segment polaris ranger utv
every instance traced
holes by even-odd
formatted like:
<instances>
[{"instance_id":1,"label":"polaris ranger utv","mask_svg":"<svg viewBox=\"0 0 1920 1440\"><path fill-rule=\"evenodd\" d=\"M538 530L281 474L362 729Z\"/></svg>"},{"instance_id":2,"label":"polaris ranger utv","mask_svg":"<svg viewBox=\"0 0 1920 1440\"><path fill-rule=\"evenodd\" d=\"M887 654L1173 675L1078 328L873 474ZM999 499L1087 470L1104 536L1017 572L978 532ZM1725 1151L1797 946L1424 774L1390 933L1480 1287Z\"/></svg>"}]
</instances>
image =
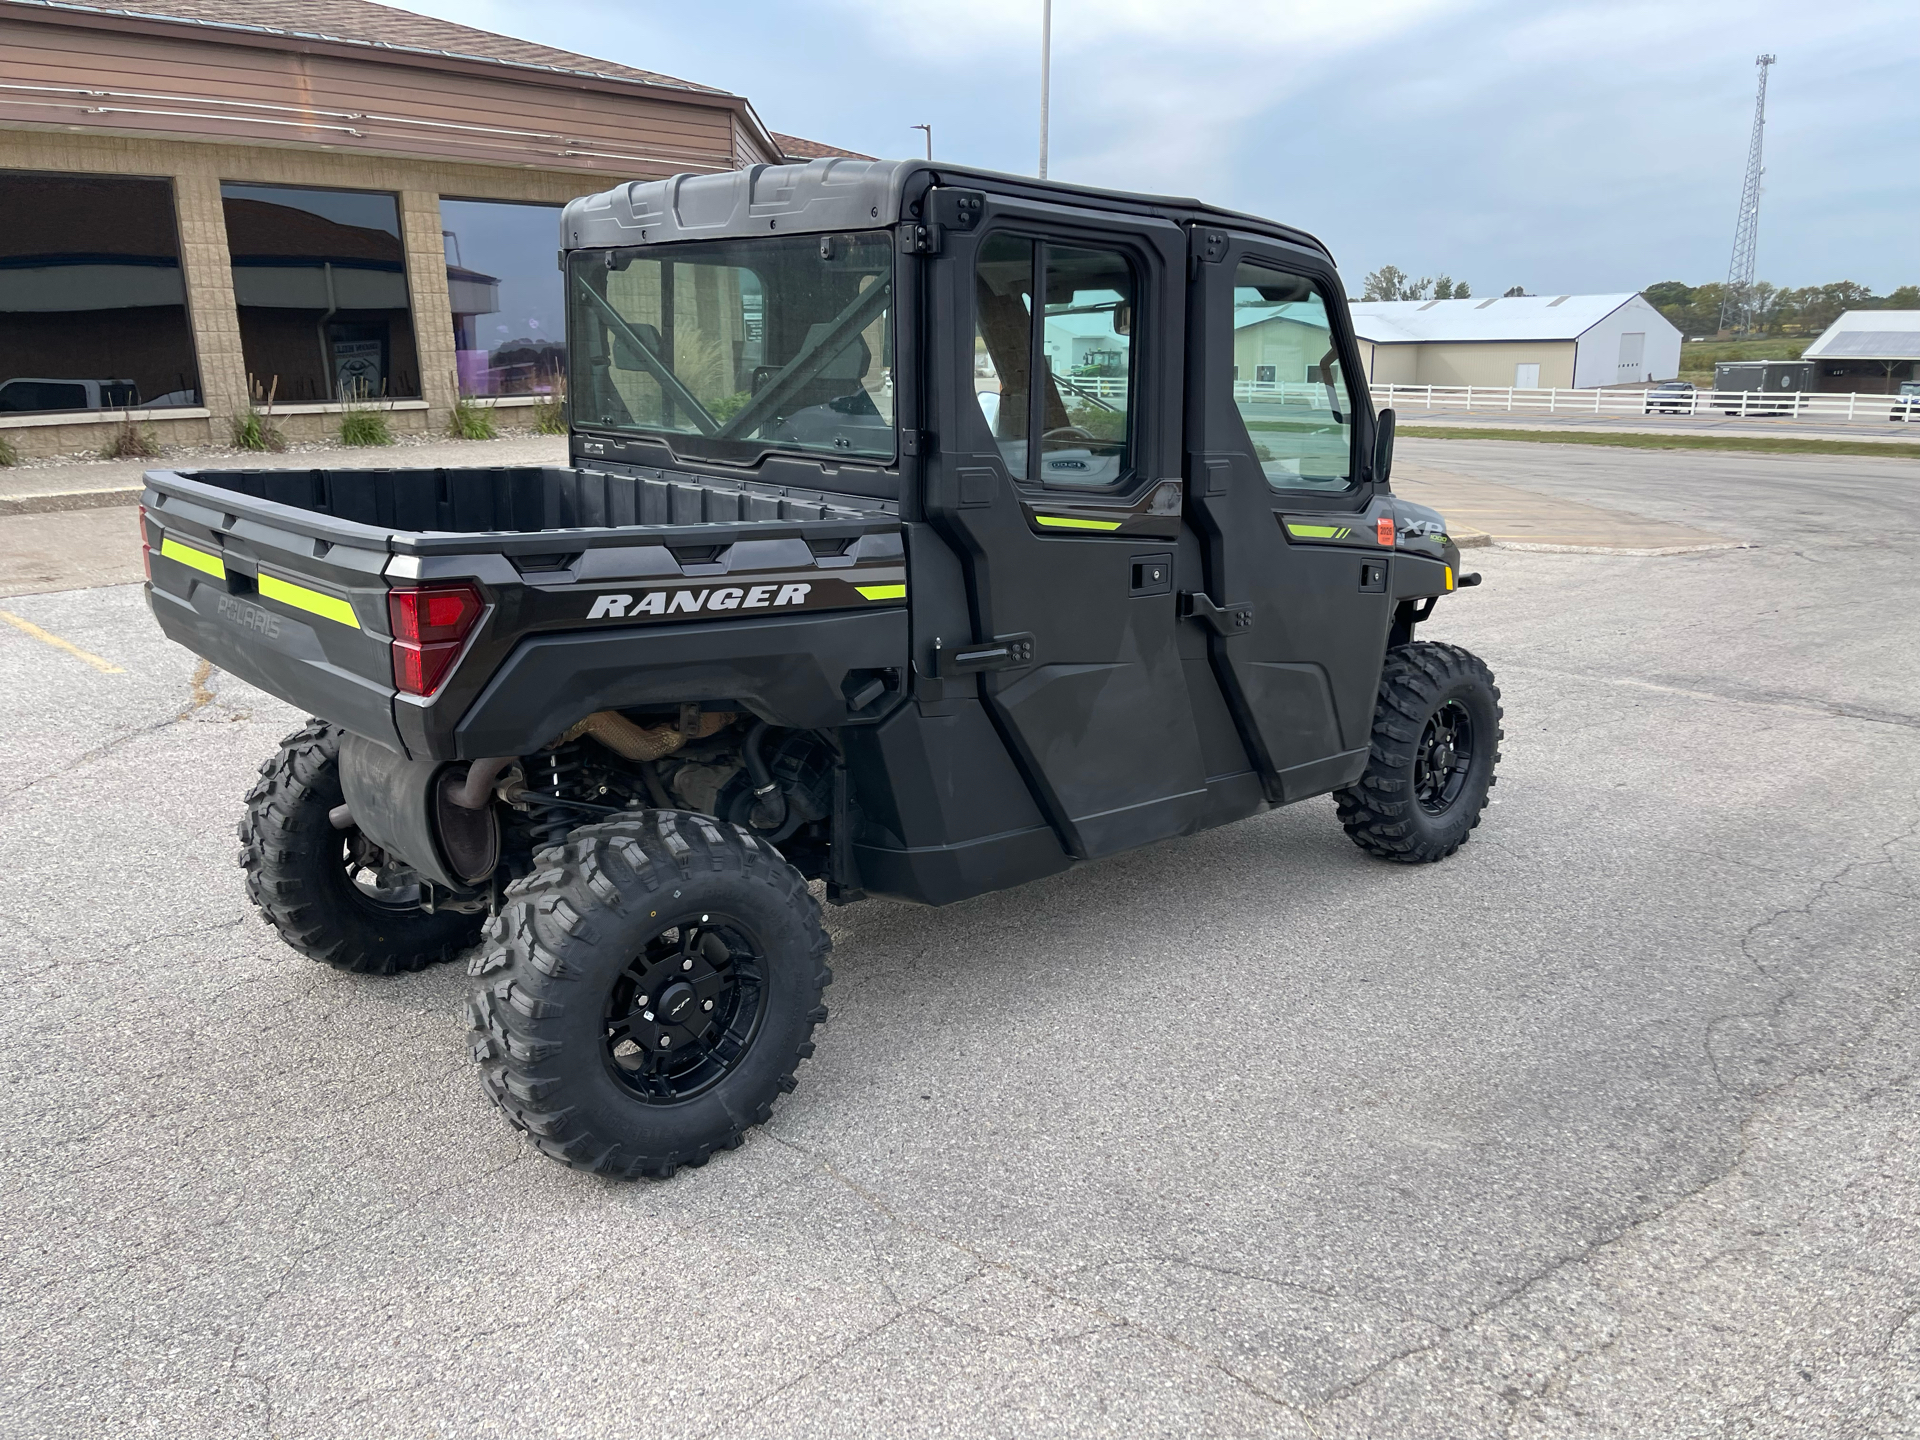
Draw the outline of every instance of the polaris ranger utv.
<instances>
[{"instance_id":1,"label":"polaris ranger utv","mask_svg":"<svg viewBox=\"0 0 1920 1440\"><path fill-rule=\"evenodd\" d=\"M551 1157L594 1173L663 1176L742 1141L811 1052L830 970L812 880L836 903L874 895L939 906L1328 792L1351 839L1388 861L1436 862L1468 839L1494 778L1502 712L1490 672L1462 648L1414 640L1439 598L1469 583L1440 515L1391 495L1392 412L1372 413L1338 274L1325 247L1298 230L1186 201L1113 193L919 163L828 161L626 185L570 203L561 222L572 387L568 468L150 471L143 502L152 609L166 633L213 663L317 716L263 766L240 829L249 896L294 949L346 970L409 971L471 949L471 1045L492 1098Z\"/></svg>"}]
</instances>

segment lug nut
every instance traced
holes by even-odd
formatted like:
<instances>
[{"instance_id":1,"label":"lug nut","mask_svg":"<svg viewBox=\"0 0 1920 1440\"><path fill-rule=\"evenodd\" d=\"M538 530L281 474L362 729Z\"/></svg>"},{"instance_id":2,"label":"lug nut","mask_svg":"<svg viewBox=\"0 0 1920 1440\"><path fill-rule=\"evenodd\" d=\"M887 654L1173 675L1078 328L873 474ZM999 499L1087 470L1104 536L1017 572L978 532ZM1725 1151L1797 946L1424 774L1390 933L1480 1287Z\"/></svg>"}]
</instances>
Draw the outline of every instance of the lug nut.
<instances>
[{"instance_id":1,"label":"lug nut","mask_svg":"<svg viewBox=\"0 0 1920 1440\"><path fill-rule=\"evenodd\" d=\"M683 961L683 970L692 970L694 961L690 958L688 958Z\"/></svg>"},{"instance_id":2,"label":"lug nut","mask_svg":"<svg viewBox=\"0 0 1920 1440\"><path fill-rule=\"evenodd\" d=\"M666 1048L670 1047L671 1041L670 1037L666 1036L662 1036L660 1039L660 1044L662 1048Z\"/></svg>"},{"instance_id":3,"label":"lug nut","mask_svg":"<svg viewBox=\"0 0 1920 1440\"><path fill-rule=\"evenodd\" d=\"M714 1007L714 1002L710 999L703 1002L703 1009L710 1012Z\"/></svg>"}]
</instances>

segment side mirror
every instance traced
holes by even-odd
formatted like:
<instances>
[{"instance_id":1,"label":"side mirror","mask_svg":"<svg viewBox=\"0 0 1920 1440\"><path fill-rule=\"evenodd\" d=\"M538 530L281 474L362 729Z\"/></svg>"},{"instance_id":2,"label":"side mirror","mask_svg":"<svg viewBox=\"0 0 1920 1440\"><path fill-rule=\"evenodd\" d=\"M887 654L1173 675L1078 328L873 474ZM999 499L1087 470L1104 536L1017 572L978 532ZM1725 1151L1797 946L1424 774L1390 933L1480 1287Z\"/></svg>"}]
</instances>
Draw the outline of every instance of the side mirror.
<instances>
[{"instance_id":1,"label":"side mirror","mask_svg":"<svg viewBox=\"0 0 1920 1440\"><path fill-rule=\"evenodd\" d=\"M1380 411L1376 417L1373 464L1373 482L1379 485L1387 485L1390 475L1394 445L1396 418L1395 411L1391 408Z\"/></svg>"}]
</instances>

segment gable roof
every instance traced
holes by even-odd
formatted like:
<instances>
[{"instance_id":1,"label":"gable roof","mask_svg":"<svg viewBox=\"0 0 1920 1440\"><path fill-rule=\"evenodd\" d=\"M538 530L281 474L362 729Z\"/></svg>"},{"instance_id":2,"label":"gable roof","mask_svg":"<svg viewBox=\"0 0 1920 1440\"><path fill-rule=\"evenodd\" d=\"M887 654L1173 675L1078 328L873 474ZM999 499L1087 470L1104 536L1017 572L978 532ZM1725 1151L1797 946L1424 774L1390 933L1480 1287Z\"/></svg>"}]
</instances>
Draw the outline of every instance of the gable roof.
<instances>
[{"instance_id":1,"label":"gable roof","mask_svg":"<svg viewBox=\"0 0 1920 1440\"><path fill-rule=\"evenodd\" d=\"M1638 297L1636 292L1614 294L1472 298L1462 300L1362 301L1351 304L1354 329L1360 337L1378 343L1523 340L1572 340ZM1652 315L1663 324L1670 324L1654 310Z\"/></svg>"},{"instance_id":2,"label":"gable roof","mask_svg":"<svg viewBox=\"0 0 1920 1440\"><path fill-rule=\"evenodd\" d=\"M769 131L773 140L781 149L784 158L790 161L801 162L817 159L846 158L850 159L871 160L877 158L799 137Z\"/></svg>"},{"instance_id":3,"label":"gable roof","mask_svg":"<svg viewBox=\"0 0 1920 1440\"><path fill-rule=\"evenodd\" d=\"M1920 310L1857 310L1844 312L1802 353L1806 358L1920 359Z\"/></svg>"},{"instance_id":4,"label":"gable roof","mask_svg":"<svg viewBox=\"0 0 1920 1440\"><path fill-rule=\"evenodd\" d=\"M246 32L466 60L723 95L730 92L623 65L469 27L366 0L120 0L116 3L81 3L77 0L7 0L7 4L69 14L174 22L214 30Z\"/></svg>"}]
</instances>

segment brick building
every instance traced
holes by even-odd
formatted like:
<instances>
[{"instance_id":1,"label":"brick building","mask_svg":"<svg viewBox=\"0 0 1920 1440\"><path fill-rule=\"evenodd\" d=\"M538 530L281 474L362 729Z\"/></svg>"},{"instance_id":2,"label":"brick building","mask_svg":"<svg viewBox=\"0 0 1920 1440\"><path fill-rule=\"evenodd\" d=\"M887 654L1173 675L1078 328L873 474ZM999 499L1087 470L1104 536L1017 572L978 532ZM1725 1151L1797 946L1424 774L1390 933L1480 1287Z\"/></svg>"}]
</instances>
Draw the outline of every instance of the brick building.
<instances>
[{"instance_id":1,"label":"brick building","mask_svg":"<svg viewBox=\"0 0 1920 1440\"><path fill-rule=\"evenodd\" d=\"M506 408L536 404L551 392L564 338L555 254L559 204L617 181L849 153L767 130L742 96L358 0L162 0L116 8L54 0L0 0L0 429L24 456L95 449L131 415L169 444L223 442L236 415L272 396L276 425L297 439L330 432L346 403L381 405L397 430L441 429L458 395Z\"/></svg>"}]
</instances>

